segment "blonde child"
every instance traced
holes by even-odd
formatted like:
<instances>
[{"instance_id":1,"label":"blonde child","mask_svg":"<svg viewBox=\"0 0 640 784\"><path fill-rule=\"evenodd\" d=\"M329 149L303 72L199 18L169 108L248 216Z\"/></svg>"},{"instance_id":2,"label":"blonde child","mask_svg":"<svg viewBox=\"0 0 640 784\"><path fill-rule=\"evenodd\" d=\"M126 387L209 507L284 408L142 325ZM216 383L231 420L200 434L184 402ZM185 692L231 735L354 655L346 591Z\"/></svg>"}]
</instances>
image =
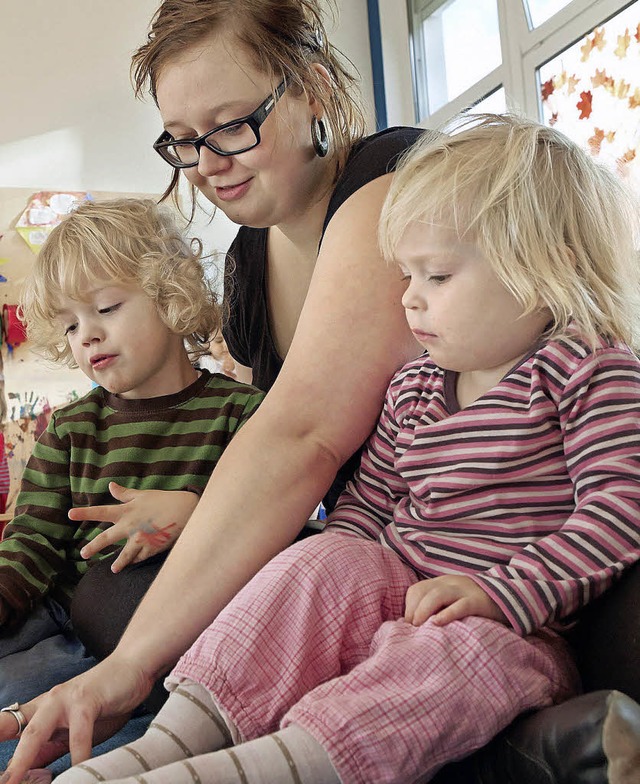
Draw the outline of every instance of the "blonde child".
<instances>
[{"instance_id":1,"label":"blonde child","mask_svg":"<svg viewBox=\"0 0 640 784\"><path fill-rule=\"evenodd\" d=\"M398 783L429 780L443 764L476 750L520 713L565 699L578 689L574 663L561 634L569 618L612 584L640 555L640 363L631 349L638 339L638 279L632 233L633 215L615 178L558 132L524 120L489 116L451 136L421 141L406 157L395 177L380 219L381 246L408 282L403 301L409 325L427 352L404 367L392 380L378 425L368 443L359 470L320 535L301 541L274 558L232 601L178 663L167 683L173 693L143 739L62 774L60 784L143 781L147 784L293 782Z\"/></svg>"},{"instance_id":2,"label":"blonde child","mask_svg":"<svg viewBox=\"0 0 640 784\"><path fill-rule=\"evenodd\" d=\"M0 545L0 705L25 701L93 664L71 629L67 610L75 586L94 560L114 552L116 542L126 541L112 567L115 571L169 548L183 528L227 442L258 405L263 395L253 388L194 367L192 360L208 351L208 336L220 329L220 311L200 260L200 247L184 241L170 213L149 200L122 199L81 205L51 233L37 258L23 295L22 311L33 346L49 359L79 368L98 385L82 399L54 412L26 467L14 516ZM112 503L121 500L121 518L112 527L98 518L81 523L73 522L74 508ZM132 511L136 504L135 490L149 489L142 524ZM99 613L100 597L94 599Z\"/></svg>"}]
</instances>

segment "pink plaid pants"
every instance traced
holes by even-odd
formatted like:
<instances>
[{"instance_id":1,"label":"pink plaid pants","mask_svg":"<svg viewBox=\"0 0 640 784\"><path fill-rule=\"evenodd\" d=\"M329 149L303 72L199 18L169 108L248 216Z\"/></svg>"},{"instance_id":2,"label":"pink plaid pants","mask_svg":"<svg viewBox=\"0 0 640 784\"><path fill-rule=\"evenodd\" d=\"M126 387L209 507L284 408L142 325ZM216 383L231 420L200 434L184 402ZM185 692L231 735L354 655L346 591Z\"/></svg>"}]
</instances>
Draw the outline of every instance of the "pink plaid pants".
<instances>
[{"instance_id":1,"label":"pink plaid pants","mask_svg":"<svg viewBox=\"0 0 640 784\"><path fill-rule=\"evenodd\" d=\"M487 742L521 712L566 699L577 690L577 674L564 640L548 630L523 638L499 623L473 616L440 628L428 622L416 628L402 620L406 590L420 578L394 553L375 542L349 534L332 532L313 536L294 545L273 559L234 599L182 658L169 678L188 677L209 689L244 741L258 737L295 722L322 743L344 784L428 781L446 762L464 757Z\"/></svg>"}]
</instances>

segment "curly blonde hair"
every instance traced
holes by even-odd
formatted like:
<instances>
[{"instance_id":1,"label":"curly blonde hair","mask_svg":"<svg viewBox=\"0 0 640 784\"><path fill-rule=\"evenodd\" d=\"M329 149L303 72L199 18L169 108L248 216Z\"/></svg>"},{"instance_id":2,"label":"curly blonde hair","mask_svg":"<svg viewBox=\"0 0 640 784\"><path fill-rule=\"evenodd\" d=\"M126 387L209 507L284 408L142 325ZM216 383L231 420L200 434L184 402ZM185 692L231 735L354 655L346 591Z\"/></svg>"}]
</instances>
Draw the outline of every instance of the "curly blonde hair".
<instances>
[{"instance_id":1,"label":"curly blonde hair","mask_svg":"<svg viewBox=\"0 0 640 784\"><path fill-rule=\"evenodd\" d=\"M149 199L120 198L108 201L83 203L53 229L36 258L33 271L23 289L19 311L27 327L27 335L36 350L48 359L73 367L77 366L59 320L61 295L81 301L94 281L116 281L121 284L139 286L155 303L162 320L172 332L183 336L190 356L194 359L207 353L210 337L221 327L221 312L215 292L202 264L202 247L199 241L186 241L177 226L172 212Z\"/></svg>"},{"instance_id":2,"label":"curly blonde hair","mask_svg":"<svg viewBox=\"0 0 640 784\"><path fill-rule=\"evenodd\" d=\"M468 115L453 122L445 136L426 133L405 155L395 175L383 207L379 227L379 241L383 255L390 261L409 223L422 222L453 229L459 236L478 245L503 283L529 313L544 305L552 312L552 327L544 334L553 338L567 332L571 324L594 346L599 337L622 341L635 348L640 347L640 264L636 245L639 213L635 199L614 172L604 167L558 130L516 116Z\"/></svg>"},{"instance_id":3,"label":"curly blonde hair","mask_svg":"<svg viewBox=\"0 0 640 784\"><path fill-rule=\"evenodd\" d=\"M364 135L365 123L362 105L356 89L357 77L351 63L328 40L323 17L324 10L336 6L329 0L241 0L164 0L153 18L147 40L133 55L131 70L136 96L140 97L147 89L156 100L157 81L162 70L188 49L222 30L229 32L250 55L258 71L274 76L274 89L285 78L288 88L302 94L314 96L323 104L339 172L353 145ZM330 75L332 87L328 95L321 75L312 67L315 62L323 65ZM166 199L178 185L179 170L174 170L172 179L161 200Z\"/></svg>"}]
</instances>

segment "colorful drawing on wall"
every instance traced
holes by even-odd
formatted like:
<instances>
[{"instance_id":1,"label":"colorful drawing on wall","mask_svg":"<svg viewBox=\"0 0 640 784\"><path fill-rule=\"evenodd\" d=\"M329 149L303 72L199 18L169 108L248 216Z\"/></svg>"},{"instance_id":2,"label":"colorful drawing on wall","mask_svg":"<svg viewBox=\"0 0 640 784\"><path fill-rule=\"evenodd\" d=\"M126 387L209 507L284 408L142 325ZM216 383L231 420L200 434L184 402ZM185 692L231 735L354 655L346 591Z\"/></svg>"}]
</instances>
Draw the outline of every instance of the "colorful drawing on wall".
<instances>
[{"instance_id":1,"label":"colorful drawing on wall","mask_svg":"<svg viewBox=\"0 0 640 784\"><path fill-rule=\"evenodd\" d=\"M25 423L36 422L36 428L38 425L38 420L44 417L44 427L41 428L40 432L45 429L52 410L51 406L47 398L32 391L23 393L8 392L8 397L11 403L9 419L13 421L20 421ZM28 428L28 424L24 424L20 427L25 432ZM39 432L36 437L40 435Z\"/></svg>"},{"instance_id":2,"label":"colorful drawing on wall","mask_svg":"<svg viewBox=\"0 0 640 784\"><path fill-rule=\"evenodd\" d=\"M15 348L20 345L27 339L26 326L19 316L18 305L5 303L2 307L1 317L2 325L2 338L7 347L10 354L12 354Z\"/></svg>"},{"instance_id":3,"label":"colorful drawing on wall","mask_svg":"<svg viewBox=\"0 0 640 784\"><path fill-rule=\"evenodd\" d=\"M0 430L4 425L7 413L7 401L5 393L5 386L4 365L2 353L0 351Z\"/></svg>"},{"instance_id":4,"label":"colorful drawing on wall","mask_svg":"<svg viewBox=\"0 0 640 784\"><path fill-rule=\"evenodd\" d=\"M26 208L16 223L16 230L34 253L37 253L51 231L77 204L92 198L88 192L64 192L40 191L31 197Z\"/></svg>"},{"instance_id":5,"label":"colorful drawing on wall","mask_svg":"<svg viewBox=\"0 0 640 784\"><path fill-rule=\"evenodd\" d=\"M7 395L8 401L8 408L6 420L4 424L5 451L9 466L10 484L9 497L7 501L7 508L11 510L15 502L25 466L30 456L35 442L46 428L52 413L52 407L47 397L33 391L20 393L8 391Z\"/></svg>"},{"instance_id":6,"label":"colorful drawing on wall","mask_svg":"<svg viewBox=\"0 0 640 784\"><path fill-rule=\"evenodd\" d=\"M40 437L48 425L54 410L69 403L76 401L89 390L84 376L71 382L57 383L51 381L43 387L43 366L35 363L36 372L32 377L26 376L22 379L29 384L20 391L13 391L9 388L3 390L3 383L0 377L0 414L4 405L2 422L10 479L10 489L6 504L6 511L11 514L15 504L25 466L32 452L35 441ZM16 384L15 379L13 383L14 389Z\"/></svg>"}]
</instances>

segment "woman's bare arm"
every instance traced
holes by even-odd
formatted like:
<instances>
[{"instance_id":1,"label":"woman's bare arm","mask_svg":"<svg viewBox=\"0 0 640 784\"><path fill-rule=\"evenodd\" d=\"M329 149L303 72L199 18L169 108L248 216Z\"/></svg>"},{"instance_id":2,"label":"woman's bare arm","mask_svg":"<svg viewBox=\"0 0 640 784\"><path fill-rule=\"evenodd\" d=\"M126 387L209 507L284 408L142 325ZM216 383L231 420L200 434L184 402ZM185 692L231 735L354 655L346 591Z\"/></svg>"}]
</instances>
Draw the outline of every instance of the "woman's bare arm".
<instances>
[{"instance_id":1,"label":"woman's bare arm","mask_svg":"<svg viewBox=\"0 0 640 784\"><path fill-rule=\"evenodd\" d=\"M270 558L292 541L330 485L339 466L360 446L374 427L390 377L397 368L420 350L408 329L400 301L403 286L398 272L388 267L380 258L373 230L389 181L383 177L357 192L334 217L328 229L291 348L278 378L259 409L228 446L180 539L134 617L119 647L137 655L154 677L169 667L233 596ZM158 616L172 620L171 641L156 628Z\"/></svg>"},{"instance_id":2,"label":"woman's bare arm","mask_svg":"<svg viewBox=\"0 0 640 784\"><path fill-rule=\"evenodd\" d=\"M13 759L11 784L17 782L42 743L56 726L71 724L70 741L74 763L90 755L92 722L127 705L126 689L132 690L134 700L162 673L167 671L225 605L263 565L294 538L331 483L338 467L361 445L375 425L390 377L397 368L420 351L407 327L400 301L403 287L399 274L380 259L375 229L390 175L365 185L342 206L329 224L292 345L276 382L260 408L228 446L183 533L131 621L116 651L95 669L28 705L28 719L38 709ZM0 739L6 725L0 722Z\"/></svg>"}]
</instances>

